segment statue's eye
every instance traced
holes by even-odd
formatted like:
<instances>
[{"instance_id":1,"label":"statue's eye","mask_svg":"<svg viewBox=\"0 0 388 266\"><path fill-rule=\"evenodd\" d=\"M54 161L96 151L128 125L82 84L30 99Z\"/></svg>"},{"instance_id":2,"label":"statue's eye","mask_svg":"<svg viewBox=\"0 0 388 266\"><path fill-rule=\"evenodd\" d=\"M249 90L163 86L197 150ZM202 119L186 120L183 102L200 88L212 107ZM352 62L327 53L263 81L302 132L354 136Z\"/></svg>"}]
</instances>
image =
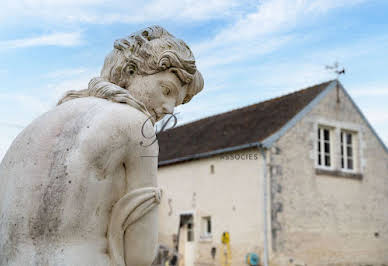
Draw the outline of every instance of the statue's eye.
<instances>
[{"instance_id":1,"label":"statue's eye","mask_svg":"<svg viewBox=\"0 0 388 266\"><path fill-rule=\"evenodd\" d=\"M171 91L168 87L163 87L163 94L166 96L170 95Z\"/></svg>"}]
</instances>

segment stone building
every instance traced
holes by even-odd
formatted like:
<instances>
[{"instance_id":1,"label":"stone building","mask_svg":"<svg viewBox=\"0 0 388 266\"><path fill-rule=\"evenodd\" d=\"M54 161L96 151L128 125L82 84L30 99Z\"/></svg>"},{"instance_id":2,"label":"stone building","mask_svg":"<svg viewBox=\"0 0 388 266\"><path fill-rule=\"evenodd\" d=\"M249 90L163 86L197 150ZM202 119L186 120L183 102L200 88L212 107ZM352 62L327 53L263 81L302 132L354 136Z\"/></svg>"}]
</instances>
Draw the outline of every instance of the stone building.
<instances>
[{"instance_id":1,"label":"stone building","mask_svg":"<svg viewBox=\"0 0 388 266\"><path fill-rule=\"evenodd\" d=\"M158 136L160 149L158 178L164 194L160 209L160 243L168 247L179 247L180 265L245 265L248 252L258 254L262 266L266 260L271 265L388 265L388 150L339 81L334 80L301 90L294 93L206 118L165 131ZM230 234L229 246L220 242L224 231Z\"/></svg>"}]
</instances>

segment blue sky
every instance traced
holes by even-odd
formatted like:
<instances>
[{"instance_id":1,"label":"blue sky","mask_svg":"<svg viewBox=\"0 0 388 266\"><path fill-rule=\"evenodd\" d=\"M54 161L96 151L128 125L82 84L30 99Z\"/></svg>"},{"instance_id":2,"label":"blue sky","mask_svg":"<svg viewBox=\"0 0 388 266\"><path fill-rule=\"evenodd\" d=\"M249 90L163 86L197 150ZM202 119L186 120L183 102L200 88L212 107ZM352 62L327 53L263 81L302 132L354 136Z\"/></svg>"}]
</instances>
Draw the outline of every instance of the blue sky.
<instances>
[{"instance_id":1,"label":"blue sky","mask_svg":"<svg viewBox=\"0 0 388 266\"><path fill-rule=\"evenodd\" d=\"M165 0L143 1L61 0L16 0L3 2L0 14L0 159L16 135L37 116L54 107L61 94L67 90L85 88L90 78L98 75L105 56L112 48L114 40L126 36L142 27L158 24L188 43L197 59L197 65L205 80L205 89L188 104L178 108L181 122L186 122L281 95L334 78L323 66L337 61L346 68L346 75L341 77L341 81L383 140L388 144L388 37L388 1L380 0L270 0L262 1L240 0Z\"/></svg>"}]
</instances>

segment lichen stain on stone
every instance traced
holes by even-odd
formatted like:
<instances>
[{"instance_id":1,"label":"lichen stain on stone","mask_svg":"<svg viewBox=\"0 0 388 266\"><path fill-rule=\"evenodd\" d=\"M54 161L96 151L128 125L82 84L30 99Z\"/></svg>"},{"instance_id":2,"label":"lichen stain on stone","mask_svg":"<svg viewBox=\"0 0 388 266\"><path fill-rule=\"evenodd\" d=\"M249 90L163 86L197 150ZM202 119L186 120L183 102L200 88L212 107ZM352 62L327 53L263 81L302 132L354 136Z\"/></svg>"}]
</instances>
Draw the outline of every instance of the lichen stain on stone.
<instances>
[{"instance_id":1,"label":"lichen stain on stone","mask_svg":"<svg viewBox=\"0 0 388 266\"><path fill-rule=\"evenodd\" d=\"M56 145L54 146L55 150L51 153L51 163L49 169L48 179L46 184L41 186L42 192L41 202L40 203L35 217L31 217L29 221L29 233L36 249L37 254L44 254L44 247L42 247L43 240L52 239L59 235L58 232L62 221L63 203L66 192L68 189L66 176L68 176L66 163L69 151L75 145L80 128L81 121L69 121L69 128L72 130L66 130L66 127L57 137L58 139ZM43 261L37 261L38 265L44 263ZM38 259L41 256L37 256Z\"/></svg>"},{"instance_id":2,"label":"lichen stain on stone","mask_svg":"<svg viewBox=\"0 0 388 266\"><path fill-rule=\"evenodd\" d=\"M3 246L0 246L0 265L7 265L10 259L15 258L20 251L18 247L19 247L19 244L22 240L20 234L17 232L20 232L20 226L22 226L22 220L18 219L13 223L4 224L0 227L7 227L9 232L8 237L6 241ZM6 220L1 219L4 221Z\"/></svg>"}]
</instances>

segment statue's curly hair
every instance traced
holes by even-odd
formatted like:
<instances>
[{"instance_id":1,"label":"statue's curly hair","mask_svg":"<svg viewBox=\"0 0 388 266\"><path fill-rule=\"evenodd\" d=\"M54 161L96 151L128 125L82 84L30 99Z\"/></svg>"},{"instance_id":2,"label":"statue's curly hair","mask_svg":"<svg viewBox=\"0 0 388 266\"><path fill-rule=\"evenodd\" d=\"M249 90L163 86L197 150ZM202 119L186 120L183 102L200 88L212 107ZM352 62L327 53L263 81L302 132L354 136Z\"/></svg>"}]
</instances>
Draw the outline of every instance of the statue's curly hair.
<instances>
[{"instance_id":1,"label":"statue's curly hair","mask_svg":"<svg viewBox=\"0 0 388 266\"><path fill-rule=\"evenodd\" d=\"M203 89L204 83L201 73L197 70L194 57L189 47L181 40L176 38L163 28L159 26L152 26L139 31L127 37L115 41L113 51L106 56L102 70L100 75L102 79L115 85L109 90L105 84L104 91L100 91L99 86L91 86L94 82L89 83L89 88L85 90L67 92L58 103L59 104L72 99L81 97L94 96L111 100L116 101L113 97L116 93L123 94L126 86L130 83L131 76L135 74L144 75L154 74L166 70L175 73L182 83L187 85L187 93L182 103L187 103L198 93Z\"/></svg>"}]
</instances>

